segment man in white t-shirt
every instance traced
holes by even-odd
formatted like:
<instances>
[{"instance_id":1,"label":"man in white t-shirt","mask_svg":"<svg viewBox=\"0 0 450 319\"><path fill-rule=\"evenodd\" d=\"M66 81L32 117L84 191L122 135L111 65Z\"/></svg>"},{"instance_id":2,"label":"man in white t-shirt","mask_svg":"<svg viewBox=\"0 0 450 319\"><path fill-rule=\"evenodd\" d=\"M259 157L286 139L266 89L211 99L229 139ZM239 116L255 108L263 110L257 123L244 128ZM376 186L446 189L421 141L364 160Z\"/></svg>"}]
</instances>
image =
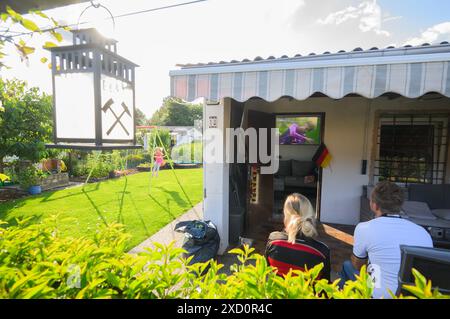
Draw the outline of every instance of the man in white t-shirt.
<instances>
[{"instance_id":1,"label":"man in white t-shirt","mask_svg":"<svg viewBox=\"0 0 450 319\"><path fill-rule=\"evenodd\" d=\"M404 195L402 189L397 185L387 181L378 183L371 194L370 207L375 214L375 218L367 222L363 222L357 225L354 234L354 241L353 254L350 261L344 262L343 268L340 274L341 280L341 288L346 280L355 280L355 274L359 273L360 268L364 265L368 264L367 269L373 280L374 285L373 298L390 298L389 290L395 294L398 286L398 274L401 260L400 245L406 245L426 247L433 247L432 239L426 230L422 227L402 218L400 214L404 199Z\"/></svg>"}]
</instances>

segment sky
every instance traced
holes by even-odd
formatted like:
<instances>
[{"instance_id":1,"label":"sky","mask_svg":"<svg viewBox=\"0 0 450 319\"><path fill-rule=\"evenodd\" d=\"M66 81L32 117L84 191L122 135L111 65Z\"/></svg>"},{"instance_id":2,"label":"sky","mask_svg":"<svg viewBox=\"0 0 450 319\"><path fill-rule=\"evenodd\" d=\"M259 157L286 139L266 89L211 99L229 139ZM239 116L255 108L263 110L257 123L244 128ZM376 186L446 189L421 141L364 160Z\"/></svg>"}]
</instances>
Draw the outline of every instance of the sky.
<instances>
[{"instance_id":1,"label":"sky","mask_svg":"<svg viewBox=\"0 0 450 319\"><path fill-rule=\"evenodd\" d=\"M90 8L80 17L81 12L89 6L89 2L45 11L61 23L91 22L79 27L97 27L104 35L118 39L118 54L140 65L136 72L136 105L149 117L161 106L163 98L169 95L170 89L169 71L177 68L177 63L219 62L249 58L302 54L332 52L342 50L350 51L357 47L368 49L375 46L381 48L389 46L418 45L426 42L433 44L450 40L450 1L445 0L213 0L116 19L114 28L106 10ZM30 86L38 86L45 92L51 93L51 71L39 61L41 57L50 55L44 50L38 49L27 63L22 63L11 47L5 61L12 69L1 71L0 75L5 78L16 77L28 81ZM188 0L103 0L98 1L116 15L180 3ZM41 46L46 37L36 35L23 39L31 45ZM45 27L47 22L35 19ZM69 34L65 34L65 39L70 40Z\"/></svg>"}]
</instances>

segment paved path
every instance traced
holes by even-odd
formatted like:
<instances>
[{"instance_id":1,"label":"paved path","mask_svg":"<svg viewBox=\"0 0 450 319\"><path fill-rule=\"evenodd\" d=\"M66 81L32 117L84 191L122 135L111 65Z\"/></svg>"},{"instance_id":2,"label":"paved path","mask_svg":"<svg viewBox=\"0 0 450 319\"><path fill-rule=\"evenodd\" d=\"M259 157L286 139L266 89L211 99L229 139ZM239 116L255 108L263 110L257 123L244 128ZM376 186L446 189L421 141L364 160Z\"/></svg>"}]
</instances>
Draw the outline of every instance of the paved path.
<instances>
[{"instance_id":1,"label":"paved path","mask_svg":"<svg viewBox=\"0 0 450 319\"><path fill-rule=\"evenodd\" d=\"M141 252L143 252L145 248L149 247L153 247L153 242L156 242L167 245L172 241L175 240L175 247L181 247L183 242L184 237L184 233L179 233L174 231L174 227L178 222L183 221L199 219L203 219L202 201L192 209L182 215L161 229L156 233L144 241L140 244L129 251L129 253L135 254Z\"/></svg>"}]
</instances>

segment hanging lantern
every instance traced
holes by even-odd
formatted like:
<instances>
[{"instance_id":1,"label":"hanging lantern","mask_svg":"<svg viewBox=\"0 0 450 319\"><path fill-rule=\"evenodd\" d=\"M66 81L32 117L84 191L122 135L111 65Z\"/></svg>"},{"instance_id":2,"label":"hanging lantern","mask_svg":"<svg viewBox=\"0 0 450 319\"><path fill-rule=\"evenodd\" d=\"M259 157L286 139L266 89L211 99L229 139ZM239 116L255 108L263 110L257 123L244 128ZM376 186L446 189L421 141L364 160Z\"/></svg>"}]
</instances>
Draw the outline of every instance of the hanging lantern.
<instances>
[{"instance_id":1,"label":"hanging lantern","mask_svg":"<svg viewBox=\"0 0 450 319\"><path fill-rule=\"evenodd\" d=\"M137 65L117 54L117 41L103 37L95 28L72 31L73 35L73 45L48 48L51 52L53 96L53 105L54 143L46 146L50 148L86 149L120 149L141 148L136 144L135 133L135 69Z\"/></svg>"}]
</instances>

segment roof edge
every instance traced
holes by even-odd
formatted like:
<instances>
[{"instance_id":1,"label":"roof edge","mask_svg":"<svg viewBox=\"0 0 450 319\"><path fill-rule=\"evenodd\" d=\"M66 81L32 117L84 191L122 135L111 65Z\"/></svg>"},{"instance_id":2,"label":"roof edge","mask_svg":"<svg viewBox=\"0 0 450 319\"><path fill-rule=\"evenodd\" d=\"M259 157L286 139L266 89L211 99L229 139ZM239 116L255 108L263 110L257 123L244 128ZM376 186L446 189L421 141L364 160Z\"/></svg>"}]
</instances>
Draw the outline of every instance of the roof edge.
<instances>
[{"instance_id":1,"label":"roof edge","mask_svg":"<svg viewBox=\"0 0 450 319\"><path fill-rule=\"evenodd\" d=\"M436 53L400 55L360 57L355 57L343 59L329 59L307 60L299 60L287 59L276 63L267 60L259 63L237 64L227 64L189 68L185 68L177 70L171 70L168 75L172 76L193 75L219 73L248 72L294 69L306 69L330 67L360 66L369 65L392 64L412 63L435 62L450 61L450 49L442 53Z\"/></svg>"},{"instance_id":2,"label":"roof edge","mask_svg":"<svg viewBox=\"0 0 450 319\"><path fill-rule=\"evenodd\" d=\"M276 63L284 63L290 61L305 61L349 59L360 57L370 57L397 56L421 54L429 54L446 52L450 52L450 45L447 41L439 44L430 45L426 43L420 46L406 46L397 48L393 47L389 47L384 49L372 48L368 50L362 50L361 48L357 48L352 51L347 52L342 50L335 53L326 52L322 54L311 53L308 55L303 56L298 54L298 55L292 57L284 56L277 58L272 56L265 59L258 57L252 60L246 59L239 61L234 60L229 62L225 62L223 61L215 63L215 62L191 64L177 64L176 66L182 69L187 69L211 67L218 67L230 65L246 65L253 64Z\"/></svg>"}]
</instances>

